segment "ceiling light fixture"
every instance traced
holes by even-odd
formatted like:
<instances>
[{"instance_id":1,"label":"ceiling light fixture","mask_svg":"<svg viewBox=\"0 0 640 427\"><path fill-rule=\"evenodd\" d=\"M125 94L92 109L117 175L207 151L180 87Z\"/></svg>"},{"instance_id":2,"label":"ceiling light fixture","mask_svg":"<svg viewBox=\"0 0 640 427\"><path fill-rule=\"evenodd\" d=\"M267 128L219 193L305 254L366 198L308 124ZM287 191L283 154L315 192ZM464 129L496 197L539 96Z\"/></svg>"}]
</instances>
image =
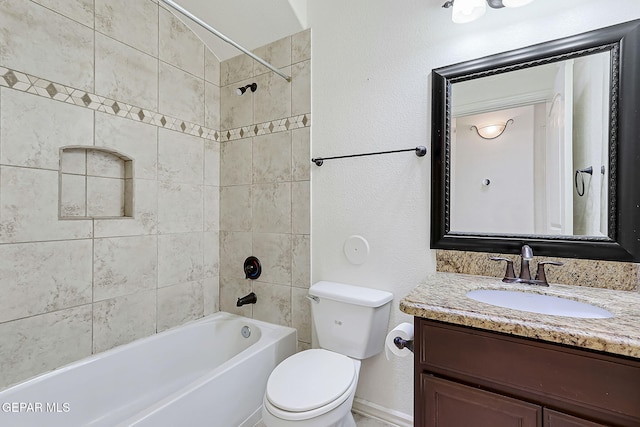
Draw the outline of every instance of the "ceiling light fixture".
<instances>
[{"instance_id":1,"label":"ceiling light fixture","mask_svg":"<svg viewBox=\"0 0 640 427\"><path fill-rule=\"evenodd\" d=\"M520 7L530 3L534 0L448 0L443 4L442 8L452 8L452 21L455 23L465 23L470 22L479 18L486 12L486 5L494 9L499 9L504 7L511 8Z\"/></svg>"},{"instance_id":2,"label":"ceiling light fixture","mask_svg":"<svg viewBox=\"0 0 640 427\"><path fill-rule=\"evenodd\" d=\"M514 119L510 119L505 123L496 123L478 127L479 126L471 126L471 129L475 129L478 135L482 138L488 140L494 139L499 137L506 129L508 125L514 122Z\"/></svg>"}]
</instances>

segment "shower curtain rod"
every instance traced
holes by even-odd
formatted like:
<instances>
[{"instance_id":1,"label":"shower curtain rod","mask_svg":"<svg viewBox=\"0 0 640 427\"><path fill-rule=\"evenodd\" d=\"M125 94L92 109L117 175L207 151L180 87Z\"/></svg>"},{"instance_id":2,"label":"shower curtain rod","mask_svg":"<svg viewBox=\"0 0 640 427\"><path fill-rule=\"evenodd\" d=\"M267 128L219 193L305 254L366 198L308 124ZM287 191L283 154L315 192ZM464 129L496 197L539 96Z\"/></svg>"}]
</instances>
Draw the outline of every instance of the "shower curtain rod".
<instances>
[{"instance_id":1,"label":"shower curtain rod","mask_svg":"<svg viewBox=\"0 0 640 427\"><path fill-rule=\"evenodd\" d=\"M272 65L235 42L206 23L178 4L171 0L161 0L166 4L171 7L180 12L205 29L222 40L238 49L277 74L289 82L291 82L291 77L283 73Z\"/></svg>"}]
</instances>

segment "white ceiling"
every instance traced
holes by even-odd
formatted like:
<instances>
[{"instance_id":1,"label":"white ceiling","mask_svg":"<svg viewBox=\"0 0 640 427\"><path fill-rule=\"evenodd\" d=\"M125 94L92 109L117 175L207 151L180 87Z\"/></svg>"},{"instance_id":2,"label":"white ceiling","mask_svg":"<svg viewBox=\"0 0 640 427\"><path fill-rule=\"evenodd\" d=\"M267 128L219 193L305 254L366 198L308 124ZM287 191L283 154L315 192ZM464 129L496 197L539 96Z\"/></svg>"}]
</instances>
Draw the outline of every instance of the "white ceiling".
<instances>
[{"instance_id":1,"label":"white ceiling","mask_svg":"<svg viewBox=\"0 0 640 427\"><path fill-rule=\"evenodd\" d=\"M298 32L306 28L306 0L238 0L234 1L224 0L173 0L179 5L211 26L230 39L247 49L251 50L290 35ZM221 61L231 58L241 53L238 49L221 40L183 15L170 8L175 13L201 38Z\"/></svg>"}]
</instances>

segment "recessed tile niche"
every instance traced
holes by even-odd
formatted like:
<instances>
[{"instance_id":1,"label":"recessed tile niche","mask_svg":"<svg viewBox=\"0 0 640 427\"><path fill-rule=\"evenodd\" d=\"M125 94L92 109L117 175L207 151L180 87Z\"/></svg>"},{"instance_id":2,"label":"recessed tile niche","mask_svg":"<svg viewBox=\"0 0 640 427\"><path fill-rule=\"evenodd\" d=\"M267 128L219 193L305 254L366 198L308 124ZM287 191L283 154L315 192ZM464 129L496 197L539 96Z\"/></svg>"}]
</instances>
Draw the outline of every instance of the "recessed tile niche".
<instances>
[{"instance_id":1,"label":"recessed tile niche","mask_svg":"<svg viewBox=\"0 0 640 427\"><path fill-rule=\"evenodd\" d=\"M59 219L126 218L132 218L134 198L133 159L117 151L102 147L76 146L61 147L60 154L59 183Z\"/></svg>"}]
</instances>

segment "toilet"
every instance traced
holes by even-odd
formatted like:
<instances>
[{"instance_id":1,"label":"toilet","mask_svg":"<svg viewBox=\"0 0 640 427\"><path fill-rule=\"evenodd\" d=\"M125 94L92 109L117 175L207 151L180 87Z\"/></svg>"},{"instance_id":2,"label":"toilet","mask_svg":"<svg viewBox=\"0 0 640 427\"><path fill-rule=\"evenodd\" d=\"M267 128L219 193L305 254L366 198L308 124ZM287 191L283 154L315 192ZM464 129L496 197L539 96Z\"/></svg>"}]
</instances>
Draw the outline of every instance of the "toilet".
<instances>
[{"instance_id":1,"label":"toilet","mask_svg":"<svg viewBox=\"0 0 640 427\"><path fill-rule=\"evenodd\" d=\"M268 427L356 427L351 411L359 376L361 361L383 351L393 293L340 283L323 281L310 286L308 297L311 301L312 316L320 348L307 350L294 354L280 363L270 374L263 400L262 421Z\"/></svg>"}]
</instances>

